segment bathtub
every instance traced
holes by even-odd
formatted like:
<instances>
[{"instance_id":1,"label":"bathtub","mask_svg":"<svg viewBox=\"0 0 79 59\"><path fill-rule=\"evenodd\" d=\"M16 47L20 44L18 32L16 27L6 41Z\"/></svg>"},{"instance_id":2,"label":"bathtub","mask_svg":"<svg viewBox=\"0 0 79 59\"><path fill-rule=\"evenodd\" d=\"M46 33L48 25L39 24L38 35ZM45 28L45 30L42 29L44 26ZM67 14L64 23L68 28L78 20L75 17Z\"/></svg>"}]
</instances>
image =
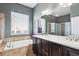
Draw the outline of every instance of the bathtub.
<instances>
[{"instance_id":1,"label":"bathtub","mask_svg":"<svg viewBox=\"0 0 79 59\"><path fill-rule=\"evenodd\" d=\"M32 43L33 43L31 39L27 39L29 40L23 40L11 42L7 42L5 46L4 50L9 50L17 48L20 48L26 46L32 45Z\"/></svg>"}]
</instances>

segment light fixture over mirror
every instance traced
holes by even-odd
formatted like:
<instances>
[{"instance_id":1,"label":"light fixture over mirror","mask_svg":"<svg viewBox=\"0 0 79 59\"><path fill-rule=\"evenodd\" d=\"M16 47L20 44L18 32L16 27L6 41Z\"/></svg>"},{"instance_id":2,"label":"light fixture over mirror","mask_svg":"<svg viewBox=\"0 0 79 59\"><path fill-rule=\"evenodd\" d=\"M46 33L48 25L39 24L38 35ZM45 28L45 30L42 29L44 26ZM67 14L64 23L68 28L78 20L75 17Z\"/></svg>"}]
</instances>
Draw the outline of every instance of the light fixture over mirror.
<instances>
[{"instance_id":1,"label":"light fixture over mirror","mask_svg":"<svg viewBox=\"0 0 79 59\"><path fill-rule=\"evenodd\" d=\"M57 15L53 15L57 17L60 15L56 14Z\"/></svg>"}]
</instances>

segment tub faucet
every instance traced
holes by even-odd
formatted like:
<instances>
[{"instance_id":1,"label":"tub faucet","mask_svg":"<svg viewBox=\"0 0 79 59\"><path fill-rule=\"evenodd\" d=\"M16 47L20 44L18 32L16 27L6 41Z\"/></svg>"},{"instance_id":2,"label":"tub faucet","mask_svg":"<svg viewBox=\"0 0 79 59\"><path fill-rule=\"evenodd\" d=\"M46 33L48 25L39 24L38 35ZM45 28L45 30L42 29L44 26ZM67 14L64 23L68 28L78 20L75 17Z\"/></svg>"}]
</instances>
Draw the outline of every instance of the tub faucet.
<instances>
[{"instance_id":1,"label":"tub faucet","mask_svg":"<svg viewBox=\"0 0 79 59\"><path fill-rule=\"evenodd\" d=\"M11 41L9 41L7 45L8 48L13 47L11 43Z\"/></svg>"}]
</instances>

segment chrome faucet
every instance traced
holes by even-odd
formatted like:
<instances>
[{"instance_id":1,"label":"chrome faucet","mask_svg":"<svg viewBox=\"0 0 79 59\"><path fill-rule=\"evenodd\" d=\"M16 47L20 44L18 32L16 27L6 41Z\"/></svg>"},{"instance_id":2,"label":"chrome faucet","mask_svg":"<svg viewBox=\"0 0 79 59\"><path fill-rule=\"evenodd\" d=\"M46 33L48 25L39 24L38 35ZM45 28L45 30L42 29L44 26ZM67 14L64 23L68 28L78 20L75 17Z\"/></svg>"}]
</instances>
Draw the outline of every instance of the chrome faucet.
<instances>
[{"instance_id":1,"label":"chrome faucet","mask_svg":"<svg viewBox=\"0 0 79 59\"><path fill-rule=\"evenodd\" d=\"M77 36L75 39L74 37L74 41L78 41L79 39Z\"/></svg>"},{"instance_id":2,"label":"chrome faucet","mask_svg":"<svg viewBox=\"0 0 79 59\"><path fill-rule=\"evenodd\" d=\"M79 39L79 37L72 36L67 36L66 39L67 40L73 41L71 40L75 41L78 41Z\"/></svg>"},{"instance_id":3,"label":"chrome faucet","mask_svg":"<svg viewBox=\"0 0 79 59\"><path fill-rule=\"evenodd\" d=\"M66 40L70 40L70 41L74 40L74 36L68 36L67 35Z\"/></svg>"},{"instance_id":4,"label":"chrome faucet","mask_svg":"<svg viewBox=\"0 0 79 59\"><path fill-rule=\"evenodd\" d=\"M13 44L12 46L11 41L9 41L7 45L8 48L12 47L13 49Z\"/></svg>"}]
</instances>

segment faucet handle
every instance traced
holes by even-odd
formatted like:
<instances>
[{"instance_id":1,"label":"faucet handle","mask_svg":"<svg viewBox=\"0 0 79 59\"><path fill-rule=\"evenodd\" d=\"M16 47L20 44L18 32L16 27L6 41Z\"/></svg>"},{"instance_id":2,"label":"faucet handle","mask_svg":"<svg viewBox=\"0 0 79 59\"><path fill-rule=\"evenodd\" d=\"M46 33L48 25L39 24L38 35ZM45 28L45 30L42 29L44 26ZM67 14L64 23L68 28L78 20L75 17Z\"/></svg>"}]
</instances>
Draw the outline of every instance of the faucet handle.
<instances>
[{"instance_id":1,"label":"faucet handle","mask_svg":"<svg viewBox=\"0 0 79 59\"><path fill-rule=\"evenodd\" d=\"M78 41L79 40L77 36L76 38L73 39L76 41Z\"/></svg>"},{"instance_id":2,"label":"faucet handle","mask_svg":"<svg viewBox=\"0 0 79 59\"><path fill-rule=\"evenodd\" d=\"M70 40L70 41L74 40L74 36L68 36L67 35L66 40Z\"/></svg>"}]
</instances>

